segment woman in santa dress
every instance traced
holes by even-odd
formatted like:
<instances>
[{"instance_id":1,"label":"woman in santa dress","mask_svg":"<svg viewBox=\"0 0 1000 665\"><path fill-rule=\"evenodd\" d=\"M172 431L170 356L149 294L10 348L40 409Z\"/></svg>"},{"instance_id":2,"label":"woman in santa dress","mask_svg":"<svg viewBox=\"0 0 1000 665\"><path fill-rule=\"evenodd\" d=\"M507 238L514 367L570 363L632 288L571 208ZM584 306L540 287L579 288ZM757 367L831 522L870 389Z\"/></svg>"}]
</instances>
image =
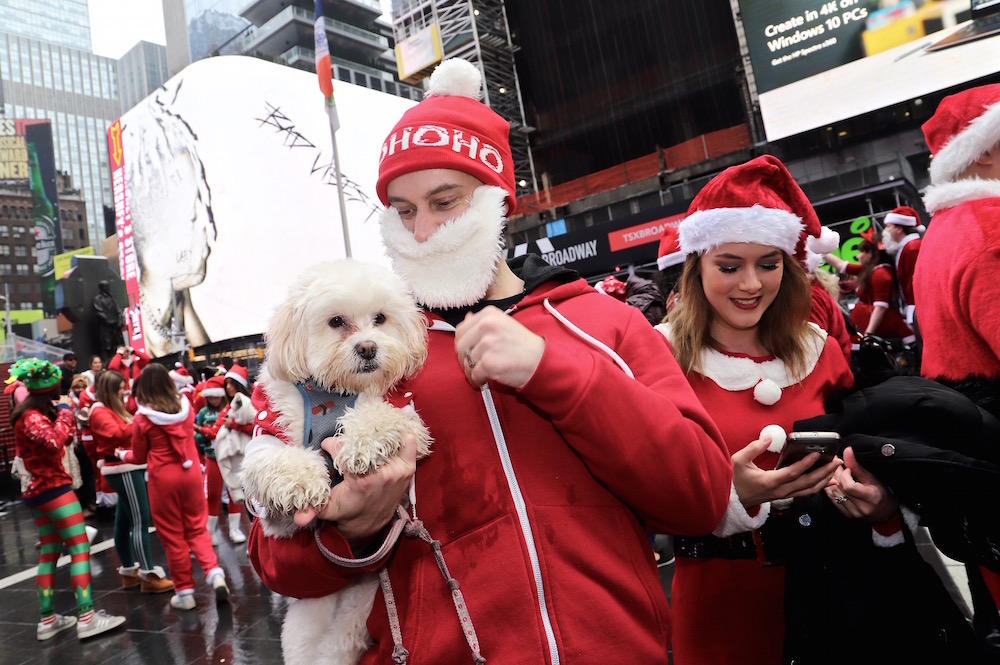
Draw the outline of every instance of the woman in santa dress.
<instances>
[{"instance_id":1,"label":"woman in santa dress","mask_svg":"<svg viewBox=\"0 0 1000 665\"><path fill-rule=\"evenodd\" d=\"M838 344L817 326L807 322L811 300L809 279L803 267L807 234L819 239L821 227L811 206L781 162L769 155L720 173L694 200L680 228L680 246L687 256L680 284L680 302L658 329L667 337L694 390L722 432L733 457L734 476L729 509L713 534L678 538L675 543L676 567L672 588L673 626L673 662L677 665L702 664L774 665L782 662L784 631L784 571L764 526L779 501L824 491L842 507L848 500L855 501L864 516L883 521L896 513L896 502L881 486L861 485L853 455L845 454L846 468L838 458L810 471L818 456L815 452L785 468L775 469L783 436L762 433L771 424L791 432L794 421L822 414L826 397L851 387L852 375Z\"/></svg>"},{"instance_id":2,"label":"woman in santa dress","mask_svg":"<svg viewBox=\"0 0 1000 665\"><path fill-rule=\"evenodd\" d=\"M900 338L905 343L915 342L914 332L905 322L898 308L900 290L892 260L881 244L875 241L871 228L867 235L861 234L864 239L858 248L859 263L848 262L832 254L825 254L824 259L840 273L856 276L858 301L851 312L851 318L860 334L876 335L885 338Z\"/></svg>"}]
</instances>

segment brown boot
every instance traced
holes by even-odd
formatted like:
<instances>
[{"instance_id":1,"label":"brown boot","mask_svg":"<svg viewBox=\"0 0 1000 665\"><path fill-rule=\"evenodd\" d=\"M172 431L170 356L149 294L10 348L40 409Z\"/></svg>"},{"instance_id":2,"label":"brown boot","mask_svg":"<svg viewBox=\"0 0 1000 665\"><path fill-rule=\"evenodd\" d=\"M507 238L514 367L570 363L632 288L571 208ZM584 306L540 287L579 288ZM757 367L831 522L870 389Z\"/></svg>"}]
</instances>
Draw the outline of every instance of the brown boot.
<instances>
[{"instance_id":1,"label":"brown boot","mask_svg":"<svg viewBox=\"0 0 1000 665\"><path fill-rule=\"evenodd\" d=\"M144 573L141 579L141 591L145 593L162 593L174 590L174 583L162 574L156 572L150 571Z\"/></svg>"},{"instance_id":2,"label":"brown boot","mask_svg":"<svg viewBox=\"0 0 1000 665\"><path fill-rule=\"evenodd\" d=\"M133 588L140 585L142 581L138 574L138 565L130 568L119 567L118 571L122 581L122 588L126 589Z\"/></svg>"}]
</instances>

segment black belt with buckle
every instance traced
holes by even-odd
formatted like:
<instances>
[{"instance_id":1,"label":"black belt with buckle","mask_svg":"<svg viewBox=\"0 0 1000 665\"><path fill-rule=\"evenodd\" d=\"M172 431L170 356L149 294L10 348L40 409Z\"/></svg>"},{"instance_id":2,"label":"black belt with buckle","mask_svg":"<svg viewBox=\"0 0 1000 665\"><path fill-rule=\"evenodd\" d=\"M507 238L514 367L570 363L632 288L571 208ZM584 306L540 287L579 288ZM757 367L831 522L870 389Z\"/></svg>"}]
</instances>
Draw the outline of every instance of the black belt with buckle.
<instances>
[{"instance_id":1,"label":"black belt with buckle","mask_svg":"<svg viewBox=\"0 0 1000 665\"><path fill-rule=\"evenodd\" d=\"M762 530L754 530L723 538L710 535L697 537L674 536L674 552L676 556L691 558L715 558L731 560L756 560L763 566L780 565L784 563L783 551L784 529L776 524L771 526L770 522L781 522L780 518L776 520L772 517ZM775 526L779 528L767 528Z\"/></svg>"}]
</instances>

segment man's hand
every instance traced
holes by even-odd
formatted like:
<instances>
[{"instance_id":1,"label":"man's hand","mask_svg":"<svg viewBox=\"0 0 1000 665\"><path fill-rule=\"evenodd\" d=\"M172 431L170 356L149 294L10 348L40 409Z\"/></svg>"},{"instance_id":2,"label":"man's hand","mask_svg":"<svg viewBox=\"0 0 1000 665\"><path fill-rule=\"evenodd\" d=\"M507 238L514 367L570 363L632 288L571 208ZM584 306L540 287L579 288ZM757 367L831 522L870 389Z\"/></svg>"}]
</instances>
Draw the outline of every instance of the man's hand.
<instances>
[{"instance_id":1,"label":"man's hand","mask_svg":"<svg viewBox=\"0 0 1000 665\"><path fill-rule=\"evenodd\" d=\"M490 306L475 314L467 314L465 319L456 327L455 346L458 359L470 383L477 388L491 380L516 389L523 387L531 377L541 361L546 341L497 308Z\"/></svg>"},{"instance_id":2,"label":"man's hand","mask_svg":"<svg viewBox=\"0 0 1000 665\"><path fill-rule=\"evenodd\" d=\"M392 518L407 492L416 467L416 442L412 435L404 435L403 444L397 455L373 472L362 476L345 473L343 481L332 488L326 506L312 507L294 514L294 521L297 526L305 527L316 518L334 522L355 553L363 551ZM329 437L321 443L323 449L335 459L342 444L337 437Z\"/></svg>"}]
</instances>

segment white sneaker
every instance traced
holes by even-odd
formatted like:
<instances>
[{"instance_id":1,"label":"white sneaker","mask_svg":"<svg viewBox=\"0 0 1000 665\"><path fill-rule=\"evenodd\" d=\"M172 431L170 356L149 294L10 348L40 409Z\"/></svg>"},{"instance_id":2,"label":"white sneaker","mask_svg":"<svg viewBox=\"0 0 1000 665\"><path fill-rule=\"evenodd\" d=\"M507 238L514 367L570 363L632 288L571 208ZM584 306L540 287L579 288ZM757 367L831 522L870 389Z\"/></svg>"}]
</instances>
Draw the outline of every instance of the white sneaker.
<instances>
[{"instance_id":1,"label":"white sneaker","mask_svg":"<svg viewBox=\"0 0 1000 665\"><path fill-rule=\"evenodd\" d=\"M126 620L123 616L110 615L103 610L94 612L91 621L84 623L77 623L77 632L78 638L82 640L88 638L110 631L124 624Z\"/></svg>"},{"instance_id":2,"label":"white sneaker","mask_svg":"<svg viewBox=\"0 0 1000 665\"><path fill-rule=\"evenodd\" d=\"M96 528L89 525L85 525L85 529L89 543L92 544L98 534L98 530Z\"/></svg>"},{"instance_id":3,"label":"white sneaker","mask_svg":"<svg viewBox=\"0 0 1000 665\"><path fill-rule=\"evenodd\" d=\"M171 598L170 603L175 609L186 610L193 610L196 606L196 601L193 593L189 593L185 594L176 594Z\"/></svg>"},{"instance_id":4,"label":"white sneaker","mask_svg":"<svg viewBox=\"0 0 1000 665\"><path fill-rule=\"evenodd\" d=\"M217 602L227 602L230 596L230 591L226 583L225 577L223 573L218 573L213 576L211 583L216 596Z\"/></svg>"},{"instance_id":5,"label":"white sneaker","mask_svg":"<svg viewBox=\"0 0 1000 665\"><path fill-rule=\"evenodd\" d=\"M45 624L39 623L37 627L36 636L39 641L45 641L50 639L60 632L76 625L77 621L77 617L57 615L55 621L49 624Z\"/></svg>"}]
</instances>

